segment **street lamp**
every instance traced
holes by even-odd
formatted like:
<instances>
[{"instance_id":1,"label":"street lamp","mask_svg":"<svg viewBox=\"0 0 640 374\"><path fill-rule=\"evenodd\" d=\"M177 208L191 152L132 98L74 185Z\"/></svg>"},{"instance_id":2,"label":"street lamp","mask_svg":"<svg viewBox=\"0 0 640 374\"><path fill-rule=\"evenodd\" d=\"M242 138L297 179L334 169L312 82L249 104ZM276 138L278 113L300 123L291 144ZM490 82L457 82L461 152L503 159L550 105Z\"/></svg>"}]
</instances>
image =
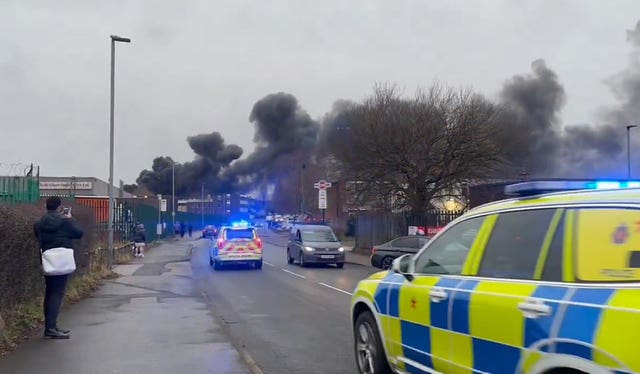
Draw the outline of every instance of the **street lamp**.
<instances>
[{"instance_id":1,"label":"street lamp","mask_svg":"<svg viewBox=\"0 0 640 374\"><path fill-rule=\"evenodd\" d=\"M636 125L628 125L627 127L626 125L627 135L627 163L628 179L632 178L631 177L631 166L630 147L630 132L631 128L639 127Z\"/></svg>"},{"instance_id":2,"label":"street lamp","mask_svg":"<svg viewBox=\"0 0 640 374\"><path fill-rule=\"evenodd\" d=\"M205 183L203 182L201 186L201 226L204 231L204 193Z\"/></svg>"},{"instance_id":3,"label":"street lamp","mask_svg":"<svg viewBox=\"0 0 640 374\"><path fill-rule=\"evenodd\" d=\"M304 171L306 167L307 166L303 163L301 168L300 179L300 192L301 196L300 207L300 215L301 223L304 223Z\"/></svg>"},{"instance_id":4,"label":"street lamp","mask_svg":"<svg viewBox=\"0 0 640 374\"><path fill-rule=\"evenodd\" d=\"M175 206L175 161L171 160L173 161L172 166L172 225L171 229L175 236L175 216L176 218Z\"/></svg>"},{"instance_id":5,"label":"street lamp","mask_svg":"<svg viewBox=\"0 0 640 374\"><path fill-rule=\"evenodd\" d=\"M109 163L109 182L108 186L109 202L108 240L108 247L110 254L108 257L110 269L113 264L114 252L114 230L113 226L114 216L113 170L114 156L114 96L115 74L115 43L118 42L131 43L130 39L117 36L111 34L111 71L110 104L110 140Z\"/></svg>"}]
</instances>

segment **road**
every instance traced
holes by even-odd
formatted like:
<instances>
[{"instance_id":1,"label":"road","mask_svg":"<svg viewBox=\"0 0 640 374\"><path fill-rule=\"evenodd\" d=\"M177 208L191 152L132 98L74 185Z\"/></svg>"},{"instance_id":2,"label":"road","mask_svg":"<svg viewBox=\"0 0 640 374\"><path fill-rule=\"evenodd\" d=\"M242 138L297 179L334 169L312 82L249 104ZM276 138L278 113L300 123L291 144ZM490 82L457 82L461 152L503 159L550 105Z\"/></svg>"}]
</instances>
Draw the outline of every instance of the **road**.
<instances>
[{"instance_id":1,"label":"road","mask_svg":"<svg viewBox=\"0 0 640 374\"><path fill-rule=\"evenodd\" d=\"M356 372L351 327L349 317L350 295L358 281L374 273L376 269L362 265L348 264L342 270L330 265L306 268L287 264L285 252L286 248L286 237L262 229L261 234L264 245L264 266L262 270L236 268L215 271L208 265L207 240L197 241L190 261L196 286L207 296L212 313L222 322L234 344L246 350L264 373L272 374L305 373L346 373L351 374Z\"/></svg>"}]
</instances>

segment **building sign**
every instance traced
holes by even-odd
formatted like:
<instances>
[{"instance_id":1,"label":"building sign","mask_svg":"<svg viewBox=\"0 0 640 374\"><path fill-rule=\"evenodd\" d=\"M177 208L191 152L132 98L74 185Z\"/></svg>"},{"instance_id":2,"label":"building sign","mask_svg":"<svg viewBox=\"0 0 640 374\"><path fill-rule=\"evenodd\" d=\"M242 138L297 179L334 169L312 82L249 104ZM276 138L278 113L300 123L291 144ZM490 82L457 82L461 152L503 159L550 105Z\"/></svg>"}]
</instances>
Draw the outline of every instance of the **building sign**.
<instances>
[{"instance_id":1,"label":"building sign","mask_svg":"<svg viewBox=\"0 0 640 374\"><path fill-rule=\"evenodd\" d=\"M40 190L73 190L71 189L80 190L93 190L93 183L86 181L78 181L74 182L70 181L40 181L39 186Z\"/></svg>"}]
</instances>

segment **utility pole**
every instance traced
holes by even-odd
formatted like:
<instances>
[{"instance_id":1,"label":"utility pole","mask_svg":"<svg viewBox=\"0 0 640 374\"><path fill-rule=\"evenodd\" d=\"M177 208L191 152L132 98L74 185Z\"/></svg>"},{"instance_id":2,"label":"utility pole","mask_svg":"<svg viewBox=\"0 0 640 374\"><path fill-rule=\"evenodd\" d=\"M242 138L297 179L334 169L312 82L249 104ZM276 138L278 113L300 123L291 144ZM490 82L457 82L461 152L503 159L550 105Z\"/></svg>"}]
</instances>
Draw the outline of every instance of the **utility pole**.
<instances>
[{"instance_id":1,"label":"utility pole","mask_svg":"<svg viewBox=\"0 0 640 374\"><path fill-rule=\"evenodd\" d=\"M204 192L205 184L203 181L201 188L201 226L204 231Z\"/></svg>"},{"instance_id":2,"label":"utility pole","mask_svg":"<svg viewBox=\"0 0 640 374\"><path fill-rule=\"evenodd\" d=\"M627 135L627 175L628 179L631 179L631 167L630 146L630 130L633 128L637 127L637 125L628 125L627 127L626 125Z\"/></svg>"},{"instance_id":3,"label":"utility pole","mask_svg":"<svg viewBox=\"0 0 640 374\"><path fill-rule=\"evenodd\" d=\"M300 176L301 174L300 185L301 191L300 189L301 196L300 211L301 223L304 223L304 171L306 167L306 166L303 162L302 166Z\"/></svg>"},{"instance_id":4,"label":"utility pole","mask_svg":"<svg viewBox=\"0 0 640 374\"><path fill-rule=\"evenodd\" d=\"M158 201L158 219L157 230L157 234L160 238L162 235L162 216L161 218L162 195L160 194L157 195Z\"/></svg>"},{"instance_id":5,"label":"utility pole","mask_svg":"<svg viewBox=\"0 0 640 374\"><path fill-rule=\"evenodd\" d=\"M176 215L175 208L175 161L173 161L172 166L172 224L171 231L175 236L175 219Z\"/></svg>"}]
</instances>

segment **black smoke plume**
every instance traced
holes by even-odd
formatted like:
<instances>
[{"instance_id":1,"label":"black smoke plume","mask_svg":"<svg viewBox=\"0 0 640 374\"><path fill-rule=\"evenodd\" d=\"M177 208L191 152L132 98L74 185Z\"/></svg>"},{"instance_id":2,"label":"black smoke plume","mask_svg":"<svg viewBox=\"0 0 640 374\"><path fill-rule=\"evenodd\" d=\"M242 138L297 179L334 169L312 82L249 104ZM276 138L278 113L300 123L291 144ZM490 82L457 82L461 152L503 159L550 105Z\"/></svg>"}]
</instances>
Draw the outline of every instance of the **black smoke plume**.
<instances>
[{"instance_id":1,"label":"black smoke plume","mask_svg":"<svg viewBox=\"0 0 640 374\"><path fill-rule=\"evenodd\" d=\"M299 170L293 165L305 162L313 152L317 141L319 126L300 106L297 100L293 95L285 93L275 93L267 96L255 103L249 118L256 128L253 140L256 145L255 150L245 158L241 159L243 151L238 145L226 145L222 136L216 132L188 137L187 142L196 155L193 161L176 166L176 193L181 196L199 196L203 182L207 193L220 193L247 192L263 185L271 184L276 180L288 178ZM170 194L171 188L173 160L169 157L157 157L153 162L152 169L141 172L137 182L155 193Z\"/></svg>"},{"instance_id":2,"label":"black smoke plume","mask_svg":"<svg viewBox=\"0 0 640 374\"><path fill-rule=\"evenodd\" d=\"M316 145L320 125L310 117L299 105L298 101L293 95L285 93L275 93L265 97L254 104L249 119L255 125L255 133L253 141L256 145L254 152L244 159L239 160L221 175L223 179L232 181L233 188L245 189L259 183L268 183L273 179L288 175L291 169L299 169L290 163L296 162L300 164L312 154Z\"/></svg>"},{"instance_id":3,"label":"black smoke plume","mask_svg":"<svg viewBox=\"0 0 640 374\"><path fill-rule=\"evenodd\" d=\"M499 96L512 116L506 133L513 135L513 139L521 139L521 142L516 142L511 154L517 161L523 172L533 177L563 177L586 178L623 177L624 164L621 159L625 129L623 121L609 121L599 125L575 125L561 126L559 116L566 99L566 94L555 73L541 60L537 60L532 63L532 74L516 76L506 82ZM636 105L640 103L635 99Z\"/></svg>"},{"instance_id":4,"label":"black smoke plume","mask_svg":"<svg viewBox=\"0 0 640 374\"><path fill-rule=\"evenodd\" d=\"M214 189L219 187L220 181L214 177L219 174L222 169L227 167L242 155L242 149L236 145L226 145L221 135L216 132L209 134L204 134L188 137L187 142L196 155L193 161L175 165L176 194L181 195L192 195L200 191L201 183L205 183ZM138 184L155 193L170 194L172 190L172 168L175 161L170 157L163 156L153 159L152 170L143 170L137 180Z\"/></svg>"}]
</instances>

